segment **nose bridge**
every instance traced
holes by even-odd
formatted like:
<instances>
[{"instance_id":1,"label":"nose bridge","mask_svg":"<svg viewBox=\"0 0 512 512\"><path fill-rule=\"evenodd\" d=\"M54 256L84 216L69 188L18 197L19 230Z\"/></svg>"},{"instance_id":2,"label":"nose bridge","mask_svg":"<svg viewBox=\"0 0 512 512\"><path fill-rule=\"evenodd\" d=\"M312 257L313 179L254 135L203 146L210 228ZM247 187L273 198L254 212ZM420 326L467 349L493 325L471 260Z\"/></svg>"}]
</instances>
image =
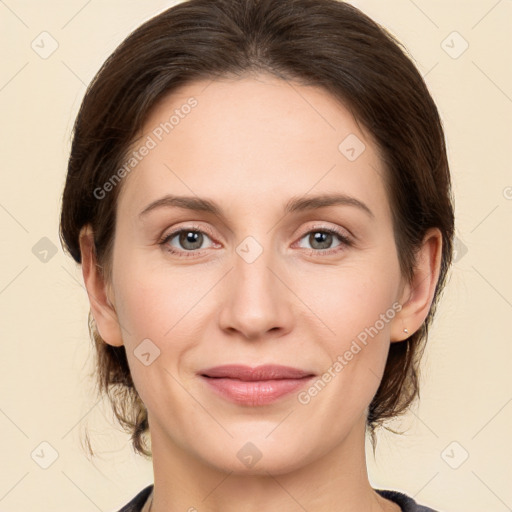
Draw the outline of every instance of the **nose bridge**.
<instances>
[{"instance_id":1,"label":"nose bridge","mask_svg":"<svg viewBox=\"0 0 512 512\"><path fill-rule=\"evenodd\" d=\"M235 329L248 338L253 338L265 335L269 331L278 328L286 330L291 319L290 305L285 286L281 282L274 273L279 266L276 254L270 247L266 247L252 236L247 236L236 248L233 257L233 268L230 278L226 299L223 305L220 317L223 329Z\"/></svg>"}]
</instances>

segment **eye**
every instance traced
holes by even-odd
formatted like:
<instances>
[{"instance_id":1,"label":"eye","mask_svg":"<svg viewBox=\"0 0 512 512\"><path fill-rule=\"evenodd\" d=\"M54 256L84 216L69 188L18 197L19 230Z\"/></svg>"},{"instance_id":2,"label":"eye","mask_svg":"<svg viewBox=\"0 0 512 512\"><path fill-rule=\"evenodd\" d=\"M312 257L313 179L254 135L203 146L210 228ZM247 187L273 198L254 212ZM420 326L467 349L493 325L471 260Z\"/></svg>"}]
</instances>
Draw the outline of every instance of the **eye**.
<instances>
[{"instance_id":1,"label":"eye","mask_svg":"<svg viewBox=\"0 0 512 512\"><path fill-rule=\"evenodd\" d=\"M179 257L196 257L201 255L201 250L214 246L212 239L206 231L196 226L186 226L164 235L158 243L167 251ZM299 239L299 247L308 250L310 254L319 255L325 255L339 252L352 245L350 238L341 231L334 228L318 227L309 231ZM311 247L304 247L300 241L305 240ZM211 244L205 247L204 243L210 240ZM332 244L338 240L338 244L332 248Z\"/></svg>"},{"instance_id":2,"label":"eye","mask_svg":"<svg viewBox=\"0 0 512 512\"><path fill-rule=\"evenodd\" d=\"M165 235L158 243L164 247L164 249L171 253L178 255L180 257L194 257L201 249L205 249L204 242L211 239L209 235L203 230L195 226L181 228Z\"/></svg>"},{"instance_id":3,"label":"eye","mask_svg":"<svg viewBox=\"0 0 512 512\"><path fill-rule=\"evenodd\" d=\"M302 245L299 246L309 250L313 254L330 254L338 252L342 250L346 247L352 245L352 243L348 236L334 228L318 227L306 233L300 240L306 240L310 245L310 247L305 247ZM339 242L333 249L332 245L337 239Z\"/></svg>"}]
</instances>

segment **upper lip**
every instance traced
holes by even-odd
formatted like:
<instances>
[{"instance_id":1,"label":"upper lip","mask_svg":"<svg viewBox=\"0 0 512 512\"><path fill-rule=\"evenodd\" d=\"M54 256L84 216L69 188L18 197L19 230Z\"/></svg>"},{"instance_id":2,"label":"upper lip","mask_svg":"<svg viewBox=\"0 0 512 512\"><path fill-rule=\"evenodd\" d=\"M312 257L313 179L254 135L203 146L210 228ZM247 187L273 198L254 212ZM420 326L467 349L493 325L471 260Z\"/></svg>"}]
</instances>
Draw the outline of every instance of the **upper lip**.
<instances>
[{"instance_id":1,"label":"upper lip","mask_svg":"<svg viewBox=\"0 0 512 512\"><path fill-rule=\"evenodd\" d=\"M258 381L267 380L290 379L298 379L313 376L312 373L301 369L279 365L262 365L255 367L237 364L231 364L208 368L199 372L200 375L209 377L238 379L244 381Z\"/></svg>"}]
</instances>

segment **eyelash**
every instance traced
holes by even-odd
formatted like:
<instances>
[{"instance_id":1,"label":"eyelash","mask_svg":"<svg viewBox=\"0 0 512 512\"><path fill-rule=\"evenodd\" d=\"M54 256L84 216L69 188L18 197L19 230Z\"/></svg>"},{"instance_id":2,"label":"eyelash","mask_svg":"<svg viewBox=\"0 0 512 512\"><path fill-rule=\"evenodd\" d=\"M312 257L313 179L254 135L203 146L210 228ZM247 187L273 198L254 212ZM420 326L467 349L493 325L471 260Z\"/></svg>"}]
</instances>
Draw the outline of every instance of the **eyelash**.
<instances>
[{"instance_id":1,"label":"eyelash","mask_svg":"<svg viewBox=\"0 0 512 512\"><path fill-rule=\"evenodd\" d=\"M200 256L200 249L187 251L183 250L176 250L168 245L168 242L178 235L183 232L190 232L206 234L211 238L213 238L211 233L206 229L192 224L191 226L183 227L163 236L162 238L158 240L158 244L162 246L168 252L179 257L187 258ZM337 247L329 249L322 249L318 250L305 248L309 255L328 255L340 252L346 248L352 246L353 243L349 237L335 228L329 228L321 226L315 226L301 236L299 240L313 233L327 233L336 236L341 243Z\"/></svg>"}]
</instances>

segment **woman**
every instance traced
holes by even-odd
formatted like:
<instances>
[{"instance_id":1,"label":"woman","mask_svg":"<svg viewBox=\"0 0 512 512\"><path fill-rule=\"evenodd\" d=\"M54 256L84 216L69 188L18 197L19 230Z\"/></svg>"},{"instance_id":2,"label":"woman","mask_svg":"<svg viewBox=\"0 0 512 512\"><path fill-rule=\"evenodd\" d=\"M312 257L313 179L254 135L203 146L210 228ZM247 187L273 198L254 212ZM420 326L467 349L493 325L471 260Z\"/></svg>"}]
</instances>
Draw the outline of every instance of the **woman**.
<instances>
[{"instance_id":1,"label":"woman","mask_svg":"<svg viewBox=\"0 0 512 512\"><path fill-rule=\"evenodd\" d=\"M81 266L91 306L90 327L97 351L99 388L108 394L119 422L131 433L134 450L153 459L154 484L143 489L122 511L372 511L429 511L401 492L371 488L365 462L365 433L375 445L375 429L407 410L418 394L418 367L434 312L451 260L454 217L444 136L437 109L418 71L390 35L356 8L335 0L188 0L158 15L132 33L105 63L86 93L76 121L62 206L61 231L63 245Z\"/></svg>"}]
</instances>

